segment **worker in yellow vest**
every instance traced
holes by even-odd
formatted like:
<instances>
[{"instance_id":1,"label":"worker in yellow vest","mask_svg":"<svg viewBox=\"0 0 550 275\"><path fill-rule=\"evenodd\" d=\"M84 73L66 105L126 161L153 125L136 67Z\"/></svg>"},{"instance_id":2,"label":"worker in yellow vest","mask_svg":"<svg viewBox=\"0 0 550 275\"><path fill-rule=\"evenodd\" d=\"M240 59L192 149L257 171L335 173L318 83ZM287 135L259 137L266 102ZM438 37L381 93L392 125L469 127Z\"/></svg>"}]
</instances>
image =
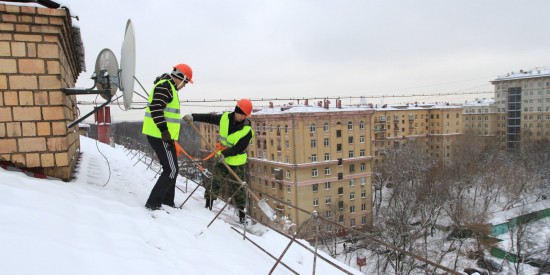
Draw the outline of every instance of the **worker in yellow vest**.
<instances>
[{"instance_id":1,"label":"worker in yellow vest","mask_svg":"<svg viewBox=\"0 0 550 275\"><path fill-rule=\"evenodd\" d=\"M225 112L222 114L186 114L183 119L188 123L192 123L194 121L212 124L219 126L219 138L221 145L226 148L219 152L221 155L220 161L224 161L241 179L245 180L245 168L247 160L246 150L254 135L254 133L247 118L251 116L253 107L250 99L242 99L238 101L233 112ZM214 177L210 186L206 186L205 197L206 200L205 207L212 209L213 200L216 200L222 185L230 187L233 193L240 187L240 183L230 183L225 179L233 179L230 173L221 162L217 162L213 170ZM241 223L245 223L245 213L243 212L246 205L246 193L242 187L239 192L234 197L237 208L239 208L239 219Z\"/></svg>"},{"instance_id":2,"label":"worker in yellow vest","mask_svg":"<svg viewBox=\"0 0 550 275\"><path fill-rule=\"evenodd\" d=\"M153 188L147 201L145 207L151 210L159 210L163 204L175 208L174 196L175 198L175 186L178 173L178 165L174 142L178 140L180 128L180 103L178 95L178 91L187 85L187 83L193 83L192 78L192 70L187 64L179 64L173 67L173 71L169 74L163 74L155 80L153 88L149 96L143 124L142 133L145 134L149 143L155 152L162 167L162 172Z\"/></svg>"}]
</instances>

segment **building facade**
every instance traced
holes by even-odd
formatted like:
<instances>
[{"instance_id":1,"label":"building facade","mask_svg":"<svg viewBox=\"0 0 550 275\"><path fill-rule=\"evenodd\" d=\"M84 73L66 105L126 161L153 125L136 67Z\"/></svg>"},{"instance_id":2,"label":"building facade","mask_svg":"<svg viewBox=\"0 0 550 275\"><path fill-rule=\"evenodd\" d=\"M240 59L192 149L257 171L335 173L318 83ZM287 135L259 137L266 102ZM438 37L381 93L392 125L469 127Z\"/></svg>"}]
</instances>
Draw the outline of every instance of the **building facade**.
<instances>
[{"instance_id":1,"label":"building facade","mask_svg":"<svg viewBox=\"0 0 550 275\"><path fill-rule=\"evenodd\" d=\"M249 147L249 163L250 173L249 184L262 195L266 194L279 200L269 200L272 206L279 214L298 226L311 216L296 208L311 212L316 211L323 217L346 226L361 228L371 225L372 217L371 203L372 199L371 188L372 161L371 140L371 119L374 112L371 108L342 108L339 102L332 108L327 100L314 106L288 106L281 108L268 108L254 114L251 119L256 136L253 145ZM251 215L259 220L267 221L253 204ZM327 223L324 229L329 232L340 230Z\"/></svg>"},{"instance_id":2,"label":"building facade","mask_svg":"<svg viewBox=\"0 0 550 275\"><path fill-rule=\"evenodd\" d=\"M491 82L495 88L495 100L497 116L496 122L497 134L497 142L502 145L501 147L513 150L520 148L522 144L538 141L545 139L550 139L550 69L532 69L534 70L514 72L501 76Z\"/></svg>"}]
</instances>

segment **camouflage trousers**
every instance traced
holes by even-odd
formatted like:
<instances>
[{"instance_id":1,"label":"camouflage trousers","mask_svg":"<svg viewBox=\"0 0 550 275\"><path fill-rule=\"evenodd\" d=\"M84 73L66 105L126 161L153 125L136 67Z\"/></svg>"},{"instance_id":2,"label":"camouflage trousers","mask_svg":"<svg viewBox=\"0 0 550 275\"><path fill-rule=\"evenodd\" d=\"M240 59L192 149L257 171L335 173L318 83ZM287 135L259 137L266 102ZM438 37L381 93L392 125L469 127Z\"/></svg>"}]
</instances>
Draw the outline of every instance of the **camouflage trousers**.
<instances>
[{"instance_id":1,"label":"camouflage trousers","mask_svg":"<svg viewBox=\"0 0 550 275\"><path fill-rule=\"evenodd\" d=\"M210 200L215 200L218 196L226 200L242 185L235 182L236 180L223 164L219 162L215 164L212 174L214 175L205 185L206 190L204 194L205 199ZM246 192L243 186L235 195L232 200L232 203L238 208L242 210L246 207ZM243 180L245 180L245 164L240 166L230 166L233 171Z\"/></svg>"}]
</instances>

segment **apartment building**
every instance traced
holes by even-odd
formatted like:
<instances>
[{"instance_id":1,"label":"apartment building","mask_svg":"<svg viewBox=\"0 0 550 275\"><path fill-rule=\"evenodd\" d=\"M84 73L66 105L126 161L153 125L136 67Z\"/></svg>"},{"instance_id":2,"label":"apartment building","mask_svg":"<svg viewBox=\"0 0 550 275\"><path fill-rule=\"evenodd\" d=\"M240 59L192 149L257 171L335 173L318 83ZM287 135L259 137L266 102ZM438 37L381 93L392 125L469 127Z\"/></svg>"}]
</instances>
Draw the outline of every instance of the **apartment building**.
<instances>
[{"instance_id":1,"label":"apartment building","mask_svg":"<svg viewBox=\"0 0 550 275\"><path fill-rule=\"evenodd\" d=\"M443 161L447 161L451 156L452 148L454 143L461 134L462 136L463 128L463 118L462 114L463 110L462 106L444 104L442 105L435 105L430 108L429 119L429 139L428 143L430 152L432 156Z\"/></svg>"},{"instance_id":2,"label":"apartment building","mask_svg":"<svg viewBox=\"0 0 550 275\"><path fill-rule=\"evenodd\" d=\"M477 99L472 102L467 102L463 105L464 109L463 111L464 123L464 134L469 135L473 135L485 138L487 142L497 142L497 120L500 115L497 111L496 103L494 99ZM506 143L499 144L498 146L501 147Z\"/></svg>"},{"instance_id":3,"label":"apartment building","mask_svg":"<svg viewBox=\"0 0 550 275\"><path fill-rule=\"evenodd\" d=\"M514 72L498 77L491 82L495 88L495 100L497 116L496 124L497 132L497 143L505 145L501 146L511 150L520 148L522 143L527 143L546 139L550 139L550 69L541 68L533 69L534 70Z\"/></svg>"},{"instance_id":4,"label":"apartment building","mask_svg":"<svg viewBox=\"0 0 550 275\"><path fill-rule=\"evenodd\" d=\"M316 211L322 216L347 226L360 228L371 224L371 189L372 155L370 143L371 138L371 120L374 110L365 106L361 107L342 107L338 100L335 107L331 107L328 100L318 102L311 107L306 100L305 105L289 105L277 108L271 106L254 114L250 119L255 133L254 143L249 148L249 167L250 173L249 184L260 192L260 196L269 195L278 199L282 202L270 201L270 205L277 210L279 216L288 218L293 223L299 225L308 219L310 215L291 206L293 205L309 212ZM267 221L253 203L251 215L260 220ZM324 224L323 229L330 232L338 229L329 224Z\"/></svg>"},{"instance_id":5,"label":"apartment building","mask_svg":"<svg viewBox=\"0 0 550 275\"><path fill-rule=\"evenodd\" d=\"M445 104L416 104L389 105L385 105L381 108L376 108L373 118L373 126L374 164L383 162L383 150L397 147L403 144L412 142L425 147L425 152L443 160L450 157L450 147L455 138L462 133L462 107Z\"/></svg>"}]
</instances>

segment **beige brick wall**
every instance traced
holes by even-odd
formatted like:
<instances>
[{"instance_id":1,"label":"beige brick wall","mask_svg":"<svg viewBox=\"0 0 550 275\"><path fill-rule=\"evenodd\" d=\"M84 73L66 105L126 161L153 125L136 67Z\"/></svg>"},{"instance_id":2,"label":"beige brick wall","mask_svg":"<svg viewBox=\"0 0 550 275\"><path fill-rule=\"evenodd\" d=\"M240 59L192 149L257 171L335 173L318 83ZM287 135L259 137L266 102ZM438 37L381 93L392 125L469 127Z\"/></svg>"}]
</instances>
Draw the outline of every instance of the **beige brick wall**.
<instances>
[{"instance_id":1,"label":"beige brick wall","mask_svg":"<svg viewBox=\"0 0 550 275\"><path fill-rule=\"evenodd\" d=\"M10 162L19 167L38 169L47 175L70 180L78 157L79 141L78 129L67 129L66 125L76 118L75 96L68 97L63 93L62 88L73 87L81 70L74 43L71 18L64 9L52 9L21 6L14 4L0 4L0 161Z\"/></svg>"}]
</instances>

